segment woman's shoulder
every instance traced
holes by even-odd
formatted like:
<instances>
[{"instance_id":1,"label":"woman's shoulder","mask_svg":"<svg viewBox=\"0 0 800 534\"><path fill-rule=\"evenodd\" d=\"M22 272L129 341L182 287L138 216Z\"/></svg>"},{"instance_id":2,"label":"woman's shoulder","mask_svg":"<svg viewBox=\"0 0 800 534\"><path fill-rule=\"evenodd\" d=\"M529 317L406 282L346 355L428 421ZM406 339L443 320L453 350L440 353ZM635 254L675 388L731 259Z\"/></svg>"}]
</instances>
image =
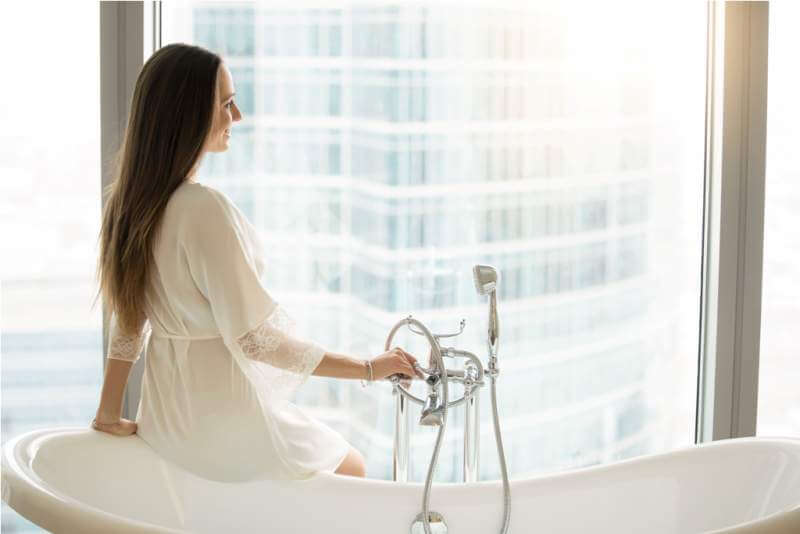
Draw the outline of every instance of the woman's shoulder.
<instances>
[{"instance_id":1,"label":"woman's shoulder","mask_svg":"<svg viewBox=\"0 0 800 534\"><path fill-rule=\"evenodd\" d=\"M214 188L198 182L194 182L184 181L172 194L171 200L182 201L194 201L198 202L209 201L207 199L223 197L227 200L227 197L220 191Z\"/></svg>"},{"instance_id":2,"label":"woman's shoulder","mask_svg":"<svg viewBox=\"0 0 800 534\"><path fill-rule=\"evenodd\" d=\"M213 216L221 212L228 213L235 212L236 209L231 200L225 193L207 185L196 182L184 182L174 191L169 201L170 205L182 215L202 218Z\"/></svg>"},{"instance_id":3,"label":"woman's shoulder","mask_svg":"<svg viewBox=\"0 0 800 534\"><path fill-rule=\"evenodd\" d=\"M195 182L185 182L176 189L169 201L167 210L171 212L167 216L182 239L200 238L199 239L225 231L223 227L232 227L238 234L246 224L240 211L226 194L212 187Z\"/></svg>"}]
</instances>

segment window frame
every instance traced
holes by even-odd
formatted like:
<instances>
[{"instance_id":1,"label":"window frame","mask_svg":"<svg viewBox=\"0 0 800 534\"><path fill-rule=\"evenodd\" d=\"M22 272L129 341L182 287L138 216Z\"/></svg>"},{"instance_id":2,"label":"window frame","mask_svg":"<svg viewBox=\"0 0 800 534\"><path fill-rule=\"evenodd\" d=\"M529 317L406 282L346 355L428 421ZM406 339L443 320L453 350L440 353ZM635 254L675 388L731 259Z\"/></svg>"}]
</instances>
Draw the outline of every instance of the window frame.
<instances>
[{"instance_id":1,"label":"window frame","mask_svg":"<svg viewBox=\"0 0 800 534\"><path fill-rule=\"evenodd\" d=\"M711 0L708 5L706 141L703 208L700 309L695 438L695 443L755 435L758 394L766 150L768 2L752 2ZM101 2L101 146L103 191L112 179L108 165L122 137L135 81L146 57L161 45L161 1ZM124 399L123 416L134 420L139 403L144 357L132 369ZM109 318L105 302L103 306L103 366L108 344Z\"/></svg>"},{"instance_id":2,"label":"window frame","mask_svg":"<svg viewBox=\"0 0 800 534\"><path fill-rule=\"evenodd\" d=\"M757 412L761 314L766 144L768 35L769 2L715 1L708 4L709 18L706 141L706 165L704 195L704 223L697 409L695 442L700 443L755 435Z\"/></svg>"},{"instance_id":3,"label":"window frame","mask_svg":"<svg viewBox=\"0 0 800 534\"><path fill-rule=\"evenodd\" d=\"M143 65L146 52L145 43L145 1L130 2L100 2L100 46L101 166L101 210L105 208L106 200L105 191L112 181L112 162L123 138L136 79ZM123 398L121 417L134 420L138 409L145 358L140 358L132 367ZM103 332L103 349L101 353L105 370L110 328L110 314L106 301L102 298ZM153 2L146 2L149 12L160 15L160 1L156 10ZM156 43L155 36L152 41L154 47ZM160 20L156 27L160 29Z\"/></svg>"}]
</instances>

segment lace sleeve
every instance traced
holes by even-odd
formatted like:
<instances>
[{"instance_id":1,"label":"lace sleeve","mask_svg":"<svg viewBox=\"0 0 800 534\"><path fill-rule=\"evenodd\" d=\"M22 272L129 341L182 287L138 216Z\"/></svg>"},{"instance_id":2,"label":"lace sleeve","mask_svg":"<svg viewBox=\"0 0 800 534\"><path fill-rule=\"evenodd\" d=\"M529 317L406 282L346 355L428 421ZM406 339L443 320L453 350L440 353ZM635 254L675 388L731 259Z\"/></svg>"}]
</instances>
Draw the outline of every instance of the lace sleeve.
<instances>
[{"instance_id":1,"label":"lace sleeve","mask_svg":"<svg viewBox=\"0 0 800 534\"><path fill-rule=\"evenodd\" d=\"M290 332L294 329L294 323L281 306L277 305L267 319L253 329L241 335L236 341L244 355L250 359L267 363L275 367L293 372L303 378L313 373L325 354L325 349L312 342L302 341L293 337Z\"/></svg>"},{"instance_id":2,"label":"lace sleeve","mask_svg":"<svg viewBox=\"0 0 800 534\"><path fill-rule=\"evenodd\" d=\"M110 325L109 345L107 352L107 358L134 362L138 360L145 341L146 335L150 331L149 324L149 320L145 322L141 331L137 334L132 334L128 335L124 334L118 329L115 314L112 314Z\"/></svg>"}]
</instances>

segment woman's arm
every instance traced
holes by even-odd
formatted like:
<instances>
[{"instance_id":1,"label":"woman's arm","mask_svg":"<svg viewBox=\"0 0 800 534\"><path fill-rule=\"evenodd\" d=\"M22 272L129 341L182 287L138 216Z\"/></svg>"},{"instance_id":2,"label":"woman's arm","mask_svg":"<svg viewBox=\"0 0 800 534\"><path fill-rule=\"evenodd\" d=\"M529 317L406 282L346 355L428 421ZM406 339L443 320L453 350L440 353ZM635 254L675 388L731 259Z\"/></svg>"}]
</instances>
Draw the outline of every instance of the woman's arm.
<instances>
[{"instance_id":1,"label":"woman's arm","mask_svg":"<svg viewBox=\"0 0 800 534\"><path fill-rule=\"evenodd\" d=\"M123 396L130 372L133 365L138 359L146 336L148 323L144 317L138 334L125 335L117 329L116 316L112 314L110 325L110 340L106 359L104 379L100 401L95 418L91 423L94 429L121 436L125 436L136 432L137 424L133 421L121 418Z\"/></svg>"},{"instance_id":2,"label":"woman's arm","mask_svg":"<svg viewBox=\"0 0 800 534\"><path fill-rule=\"evenodd\" d=\"M100 401L95 420L99 423L104 424L111 424L119 421L121 416L123 396L129 375L133 362L124 360L107 358L106 362L104 380Z\"/></svg>"},{"instance_id":3,"label":"woman's arm","mask_svg":"<svg viewBox=\"0 0 800 534\"><path fill-rule=\"evenodd\" d=\"M122 398L133 361L128 361L117 359L107 358L104 381L101 396L100 404L97 411L96 416L91 425L93 429L118 436L127 436L137 432L138 426L136 422L127 419L121 418Z\"/></svg>"},{"instance_id":4,"label":"woman's arm","mask_svg":"<svg viewBox=\"0 0 800 534\"><path fill-rule=\"evenodd\" d=\"M319 364L311 374L318 376L355 379L368 379L369 374L367 360L358 359L346 355L326 352ZM398 347L394 348L371 360L373 380L383 379L393 374L400 374L411 378L416 377L424 380L423 375L413 367L417 362L417 358Z\"/></svg>"},{"instance_id":5,"label":"woman's arm","mask_svg":"<svg viewBox=\"0 0 800 534\"><path fill-rule=\"evenodd\" d=\"M366 360L358 359L342 354L330 353L326 352L318 366L313 371L311 375L327 377L353 379L368 379L368 370Z\"/></svg>"}]
</instances>

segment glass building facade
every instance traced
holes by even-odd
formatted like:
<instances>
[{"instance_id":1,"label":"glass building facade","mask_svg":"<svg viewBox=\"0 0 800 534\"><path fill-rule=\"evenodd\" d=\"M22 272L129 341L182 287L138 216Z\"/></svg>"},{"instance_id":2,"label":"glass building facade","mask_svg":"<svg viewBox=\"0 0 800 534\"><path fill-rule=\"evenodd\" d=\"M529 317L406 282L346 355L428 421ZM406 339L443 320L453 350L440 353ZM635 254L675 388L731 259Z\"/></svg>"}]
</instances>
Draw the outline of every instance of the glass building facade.
<instances>
[{"instance_id":1,"label":"glass building facade","mask_svg":"<svg viewBox=\"0 0 800 534\"><path fill-rule=\"evenodd\" d=\"M163 2L163 42L188 41L218 52L230 67L244 119L234 126L228 152L206 156L198 179L227 193L261 232L269 252L266 287L297 319L301 332L334 351L370 358L382 353L390 327L410 313L439 333L455 331L461 318L467 319L464 333L448 343L485 357L486 301L477 295L470 276L473 263L491 263L501 271L498 403L510 476L517 478L668 450L693 443L696 372L704 126L706 20L704 3L478 1L468 2L175 2ZM33 6L19 17L49 39L13 38L30 45L22 59L45 70L22 64L28 100L38 102L10 120L16 137L6 137L0 191L5 251L2 266L2 442L35 428L89 425L99 401L103 356L100 308L90 309L100 210L99 96L85 89L99 86L97 5L65 4L50 28ZM370 478L390 478L394 403L388 382L362 389L357 382L314 377L299 391L296 402L339 431L366 456ZM461 479L463 413L451 410L436 481ZM481 397L481 479L499 478L486 386ZM435 430L412 424L412 480L423 481L436 436ZM427 346L421 338L402 330L394 339L427 364ZM39 532L4 505L2 532ZM85 82L52 94L51 81L62 65ZM65 42L56 61L52 47L34 50L35 42ZM92 31L75 35L88 20Z\"/></svg>"},{"instance_id":2,"label":"glass building facade","mask_svg":"<svg viewBox=\"0 0 800 534\"><path fill-rule=\"evenodd\" d=\"M453 342L485 359L486 302L476 294L470 277L473 263L490 263L501 271L498 293L501 318L498 401L510 469L513 476L570 468L655 452L693 442L702 179L705 8L696 6L673 16L691 17L688 44L671 48L684 65L658 63L668 35L655 30L635 46L596 32L580 35L585 8L535 3L453 6L440 2L405 4L378 2L340 7L322 5L194 2L173 5L164 16L165 42L188 41L218 52L231 70L244 120L234 126L229 152L208 156L199 179L228 193L261 231L268 248L266 287L292 310L307 335L335 351L370 358L383 352L387 334L396 322L410 313L441 333L455 330L462 316L468 328ZM367 458L369 477L391 478L394 397L387 383L361 390L356 382L314 378L298 393L297 402L344 434ZM436 478L443 481L460 480L462 412L453 409ZM488 384L482 394L481 480L500 477L490 418ZM424 480L436 431L412 424L412 480ZM612 7L606 17L624 14L651 30L656 16L629 2ZM427 364L427 346L407 331L394 339ZM673 75L682 77L683 94L669 94L660 83ZM643 35L619 26L626 39Z\"/></svg>"}]
</instances>

